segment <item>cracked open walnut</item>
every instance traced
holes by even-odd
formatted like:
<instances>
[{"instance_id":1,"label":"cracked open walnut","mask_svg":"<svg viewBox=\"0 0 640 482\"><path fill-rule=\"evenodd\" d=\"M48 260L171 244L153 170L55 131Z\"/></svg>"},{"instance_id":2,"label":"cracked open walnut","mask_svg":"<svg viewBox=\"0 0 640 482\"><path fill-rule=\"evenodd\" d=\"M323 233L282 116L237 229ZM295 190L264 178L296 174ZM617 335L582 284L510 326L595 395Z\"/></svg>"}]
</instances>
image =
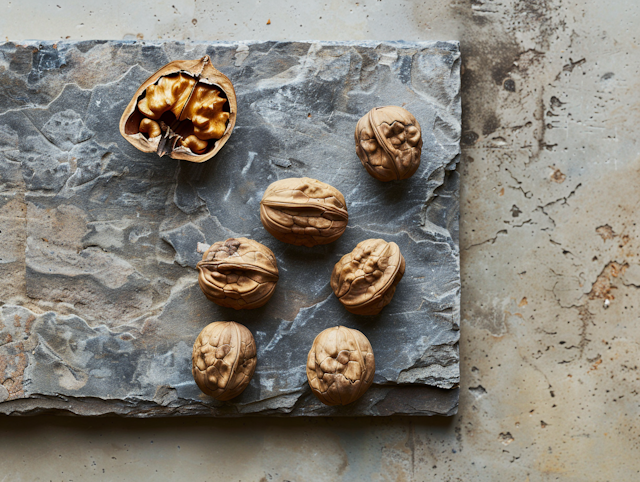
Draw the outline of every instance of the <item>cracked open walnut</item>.
<instances>
[{"instance_id":1,"label":"cracked open walnut","mask_svg":"<svg viewBox=\"0 0 640 482\"><path fill-rule=\"evenodd\" d=\"M227 322L214 322L205 327L198 336L194 344L192 354L192 374L197 385L206 394L218 400L224 401L229 400L241 394L248 385L254 373L257 360L257 351L255 341L249 329L238 323L231 321Z\"/></svg>"},{"instance_id":2,"label":"cracked open walnut","mask_svg":"<svg viewBox=\"0 0 640 482\"><path fill-rule=\"evenodd\" d=\"M358 121L355 132L356 152L367 172L376 179L384 182L409 178L415 173L419 166L422 146L421 128L415 117L404 108L396 106L387 106L372 109Z\"/></svg>"},{"instance_id":3,"label":"cracked open walnut","mask_svg":"<svg viewBox=\"0 0 640 482\"><path fill-rule=\"evenodd\" d=\"M330 284L336 296L349 312L361 315L376 315L392 300L397 285L405 273L405 261L397 244L392 242L388 243L381 239L369 239L359 243L352 252L345 255L335 266L332 273Z\"/></svg>"},{"instance_id":4,"label":"cracked open walnut","mask_svg":"<svg viewBox=\"0 0 640 482\"><path fill-rule=\"evenodd\" d=\"M203 162L213 157L227 141L235 124L237 111L236 95L231 81L212 66L208 55L196 61L173 61L148 78L137 91L121 117L120 124L120 131L124 138L142 152L155 152L161 156L168 154L171 158L197 162Z\"/></svg>"},{"instance_id":5,"label":"cracked open walnut","mask_svg":"<svg viewBox=\"0 0 640 482\"><path fill-rule=\"evenodd\" d=\"M314 395L323 403L327 405L346 405L355 401L362 396L372 383L375 372L375 364L373 352L370 342L360 331L340 326L323 330L315 339L308 355L306 371L308 382Z\"/></svg>"}]
</instances>

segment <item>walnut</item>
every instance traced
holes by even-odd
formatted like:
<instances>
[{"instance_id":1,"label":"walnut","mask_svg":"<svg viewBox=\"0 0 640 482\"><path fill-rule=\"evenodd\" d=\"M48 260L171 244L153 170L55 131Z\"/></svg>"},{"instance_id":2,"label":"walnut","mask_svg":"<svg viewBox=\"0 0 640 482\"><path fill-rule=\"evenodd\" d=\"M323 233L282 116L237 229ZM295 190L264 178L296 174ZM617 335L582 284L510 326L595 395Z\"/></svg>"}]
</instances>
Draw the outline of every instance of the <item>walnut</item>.
<instances>
[{"instance_id":1,"label":"walnut","mask_svg":"<svg viewBox=\"0 0 640 482\"><path fill-rule=\"evenodd\" d=\"M204 254L202 260L197 265L199 272L199 284L206 297L221 306L233 308L237 310L258 308L266 304L273 294L279 277L277 264L275 256L270 249L256 241L245 238L230 238L223 242L218 242L210 246Z\"/></svg>"},{"instance_id":2,"label":"walnut","mask_svg":"<svg viewBox=\"0 0 640 482\"><path fill-rule=\"evenodd\" d=\"M353 402L362 396L372 383L375 371L375 362L372 348L366 336L359 331L340 326L323 330L315 339L307 358L307 378L313 393L321 402L327 405L345 405Z\"/></svg>"},{"instance_id":3,"label":"walnut","mask_svg":"<svg viewBox=\"0 0 640 482\"><path fill-rule=\"evenodd\" d=\"M218 400L224 401L232 399L242 393L249 383L255 370L257 358L256 345L252 334L246 327L233 321L211 323L202 330L194 343L192 355L192 374L197 385L204 393Z\"/></svg>"},{"instance_id":4,"label":"walnut","mask_svg":"<svg viewBox=\"0 0 640 482\"><path fill-rule=\"evenodd\" d=\"M412 176L419 167L422 146L421 129L419 124L415 117L402 107L394 106L387 106L372 109L358 121L355 132L356 153L369 174L380 181L388 181L406 179Z\"/></svg>"},{"instance_id":5,"label":"walnut","mask_svg":"<svg viewBox=\"0 0 640 482\"><path fill-rule=\"evenodd\" d=\"M283 242L310 247L330 243L338 239L345 231L348 221L348 214L345 200L341 192L326 183L310 178L289 178L274 182L267 188L261 201L260 216L265 229L277 239Z\"/></svg>"},{"instance_id":6,"label":"walnut","mask_svg":"<svg viewBox=\"0 0 640 482\"><path fill-rule=\"evenodd\" d=\"M352 252L347 254L335 265L331 277L331 286L335 294L349 312L361 315L376 315L390 302L395 292L397 285L403 277L405 269L405 261L397 244L379 239L369 239L359 243Z\"/></svg>"},{"instance_id":7,"label":"walnut","mask_svg":"<svg viewBox=\"0 0 640 482\"><path fill-rule=\"evenodd\" d=\"M143 152L155 152L161 156L166 154L175 159L187 160L193 162L203 162L213 157L227 141L236 122L237 106L236 95L231 81L225 76L213 67L208 56L195 61L185 60L171 62L147 79L137 91L125 110L120 121L120 132L126 140Z\"/></svg>"}]
</instances>

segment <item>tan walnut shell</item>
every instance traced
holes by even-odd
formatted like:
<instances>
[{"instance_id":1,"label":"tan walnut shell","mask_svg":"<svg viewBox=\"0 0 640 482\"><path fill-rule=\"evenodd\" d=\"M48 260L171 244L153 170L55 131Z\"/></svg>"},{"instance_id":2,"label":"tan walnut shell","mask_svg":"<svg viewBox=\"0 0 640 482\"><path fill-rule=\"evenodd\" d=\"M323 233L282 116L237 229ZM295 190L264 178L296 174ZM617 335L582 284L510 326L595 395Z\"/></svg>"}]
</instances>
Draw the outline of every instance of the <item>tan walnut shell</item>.
<instances>
[{"instance_id":1,"label":"tan walnut shell","mask_svg":"<svg viewBox=\"0 0 640 482\"><path fill-rule=\"evenodd\" d=\"M274 182L267 188L261 201L260 217L265 229L277 239L283 242L310 247L330 243L338 239L345 231L348 221L348 215L346 203L343 195L335 188L323 182L309 178L289 178Z\"/></svg>"},{"instance_id":2,"label":"tan walnut shell","mask_svg":"<svg viewBox=\"0 0 640 482\"><path fill-rule=\"evenodd\" d=\"M335 294L349 312L361 315L376 315L391 301L397 286L405 273L405 261L397 244L379 239L369 239L359 243L352 252L347 254L335 265L331 277L331 286Z\"/></svg>"},{"instance_id":3,"label":"tan walnut shell","mask_svg":"<svg viewBox=\"0 0 640 482\"><path fill-rule=\"evenodd\" d=\"M358 121L355 132L356 153L369 174L380 181L387 181L407 179L413 175L419 167L422 147L421 127L413 115L402 107L394 106L387 106L372 109Z\"/></svg>"},{"instance_id":4,"label":"tan walnut shell","mask_svg":"<svg viewBox=\"0 0 640 482\"><path fill-rule=\"evenodd\" d=\"M199 271L199 285L207 298L221 306L232 308L237 310L258 308L267 303L274 293L279 276L277 264L275 256L269 248L256 241L245 238L230 238L225 241L217 242L210 246L204 254L202 261L198 262L197 267Z\"/></svg>"},{"instance_id":5,"label":"tan walnut shell","mask_svg":"<svg viewBox=\"0 0 640 482\"><path fill-rule=\"evenodd\" d=\"M214 322L205 327L198 336L194 344L192 355L192 373L195 381L202 392L218 400L224 401L232 399L242 393L249 383L254 373L257 359L256 345L252 334L246 327L238 323L231 321L227 322Z\"/></svg>"},{"instance_id":6,"label":"tan walnut shell","mask_svg":"<svg viewBox=\"0 0 640 482\"><path fill-rule=\"evenodd\" d=\"M237 112L237 103L235 91L230 80L213 66L207 55L198 60L182 60L171 62L159 70L146 80L137 91L123 113L119 125L121 135L136 148L144 152L155 152L161 156L167 154L174 159L185 160L198 163L211 159L227 141L235 125Z\"/></svg>"},{"instance_id":7,"label":"tan walnut shell","mask_svg":"<svg viewBox=\"0 0 640 482\"><path fill-rule=\"evenodd\" d=\"M327 405L346 405L355 401L363 395L373 382L375 370L375 364L373 350L366 336L359 331L340 326L323 330L315 339L307 358L307 378L313 394L323 403Z\"/></svg>"}]
</instances>

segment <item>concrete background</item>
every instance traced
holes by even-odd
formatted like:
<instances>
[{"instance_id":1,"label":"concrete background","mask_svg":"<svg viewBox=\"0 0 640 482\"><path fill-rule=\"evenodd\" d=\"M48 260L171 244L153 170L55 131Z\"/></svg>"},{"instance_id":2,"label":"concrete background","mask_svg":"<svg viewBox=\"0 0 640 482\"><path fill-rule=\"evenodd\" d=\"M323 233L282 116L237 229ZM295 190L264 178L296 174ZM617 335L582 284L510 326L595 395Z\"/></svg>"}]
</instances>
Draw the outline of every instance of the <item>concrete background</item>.
<instances>
[{"instance_id":1,"label":"concrete background","mask_svg":"<svg viewBox=\"0 0 640 482\"><path fill-rule=\"evenodd\" d=\"M462 389L459 414L451 419L167 420L32 418L0 418L0 481L123 479L281 481L389 480L496 481L629 481L640 479L638 435L640 329L638 323L640 275L639 230L634 213L640 201L636 187L640 182L640 150L634 130L640 123L639 38L640 3L621 0L436 0L420 2L378 0L309 2L265 1L220 2L186 1L95 2L23 0L6 2L0 22L0 35L12 40L28 38L263 39L460 39L463 53L463 102L461 240L463 286L461 349Z\"/></svg>"}]
</instances>

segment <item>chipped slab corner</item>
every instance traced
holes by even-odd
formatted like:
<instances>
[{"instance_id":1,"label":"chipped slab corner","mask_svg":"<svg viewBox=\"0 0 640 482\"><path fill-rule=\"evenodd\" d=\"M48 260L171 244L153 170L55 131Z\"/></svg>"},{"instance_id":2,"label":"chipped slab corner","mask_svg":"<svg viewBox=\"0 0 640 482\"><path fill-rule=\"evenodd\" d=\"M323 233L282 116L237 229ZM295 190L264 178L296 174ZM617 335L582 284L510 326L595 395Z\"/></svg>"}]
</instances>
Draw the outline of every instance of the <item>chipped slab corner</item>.
<instances>
[{"instance_id":1,"label":"chipped slab corner","mask_svg":"<svg viewBox=\"0 0 640 482\"><path fill-rule=\"evenodd\" d=\"M458 229L458 165L461 124L459 47L457 42L223 42L198 43L107 41L0 43L0 63L4 80L0 88L0 239L2 246L0 301L0 414L60 413L149 417L192 415L221 416L327 416L454 415L458 407L460 288ZM238 119L233 135L214 160L198 166L137 151L118 134L118 119L135 90L151 74L170 61L205 56L234 83L238 96ZM346 195L350 219L346 233L333 244L308 248L285 245L268 235L259 221L259 202L267 186L277 179L308 176L329 183ZM206 246L232 236L251 237L275 252L282 275L272 299L263 309L237 312L211 304L199 290L195 266ZM335 324L362 330L373 345L377 369L373 385L360 400L346 407L325 407L310 393L305 374L306 355L317 333ZM345 312L328 285L333 265L361 240L380 237L398 244L408 266L394 298L379 316L361 317ZM198 333L209 322L232 319L250 328L258 346L258 366L248 389L231 402L218 402L200 393L191 375L191 347ZM402 105L423 125L423 153L419 171L407 181L380 183L368 175L356 157L353 133L358 119L376 105Z\"/></svg>"}]
</instances>

